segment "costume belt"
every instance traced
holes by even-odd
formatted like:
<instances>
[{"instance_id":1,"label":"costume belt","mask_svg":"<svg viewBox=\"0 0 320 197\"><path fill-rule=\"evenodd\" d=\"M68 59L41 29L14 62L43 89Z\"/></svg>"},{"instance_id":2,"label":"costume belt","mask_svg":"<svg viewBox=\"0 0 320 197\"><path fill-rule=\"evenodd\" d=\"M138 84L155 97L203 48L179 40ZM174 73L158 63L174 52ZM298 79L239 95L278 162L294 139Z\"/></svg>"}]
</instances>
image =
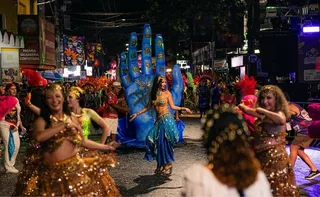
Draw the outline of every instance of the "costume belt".
<instances>
[{"instance_id":1,"label":"costume belt","mask_svg":"<svg viewBox=\"0 0 320 197\"><path fill-rule=\"evenodd\" d=\"M166 116L169 115L173 115L169 112L165 112L159 115L158 116L156 120L156 122L160 120Z\"/></svg>"}]
</instances>

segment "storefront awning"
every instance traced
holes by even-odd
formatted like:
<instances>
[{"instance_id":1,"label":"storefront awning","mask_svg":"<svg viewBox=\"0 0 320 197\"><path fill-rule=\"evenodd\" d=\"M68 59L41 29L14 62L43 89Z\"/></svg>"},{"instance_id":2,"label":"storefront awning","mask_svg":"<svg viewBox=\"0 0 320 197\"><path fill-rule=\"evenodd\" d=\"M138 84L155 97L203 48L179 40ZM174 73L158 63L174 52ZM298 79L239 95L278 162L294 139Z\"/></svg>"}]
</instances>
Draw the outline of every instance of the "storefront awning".
<instances>
[{"instance_id":1,"label":"storefront awning","mask_svg":"<svg viewBox=\"0 0 320 197\"><path fill-rule=\"evenodd\" d=\"M226 60L215 60L214 63L213 69L216 71L220 72L224 72L228 71L228 64Z\"/></svg>"},{"instance_id":2,"label":"storefront awning","mask_svg":"<svg viewBox=\"0 0 320 197\"><path fill-rule=\"evenodd\" d=\"M55 68L55 66L51 65L34 65L24 64L20 64L20 68L25 69L29 69L44 70L54 70Z\"/></svg>"}]
</instances>

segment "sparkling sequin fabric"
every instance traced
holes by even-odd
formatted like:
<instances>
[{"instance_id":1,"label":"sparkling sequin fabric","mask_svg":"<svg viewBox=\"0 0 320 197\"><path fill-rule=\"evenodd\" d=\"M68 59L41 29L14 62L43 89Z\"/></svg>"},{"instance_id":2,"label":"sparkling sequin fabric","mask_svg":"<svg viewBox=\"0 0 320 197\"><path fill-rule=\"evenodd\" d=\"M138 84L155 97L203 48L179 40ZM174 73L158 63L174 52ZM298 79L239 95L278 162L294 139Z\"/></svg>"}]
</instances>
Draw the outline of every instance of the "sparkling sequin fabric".
<instances>
[{"instance_id":1,"label":"sparkling sequin fabric","mask_svg":"<svg viewBox=\"0 0 320 197\"><path fill-rule=\"evenodd\" d=\"M32 141L31 145L26 157L23 170L19 177L15 193L12 195L19 196L120 196L118 191L112 178L108 172L108 167L115 165L115 157L111 154L101 154L94 151L87 151L86 154L82 151L78 154L68 159L52 163L45 163L42 157L42 151L50 151L51 149L44 148L37 141ZM61 144L59 139L63 138L70 141L73 135L73 142L78 142L81 136L73 132L66 132L70 134L69 137L64 135L61 133L51 139L51 144L57 144L54 146ZM73 143L79 147L82 143Z\"/></svg>"},{"instance_id":2,"label":"sparkling sequin fabric","mask_svg":"<svg viewBox=\"0 0 320 197\"><path fill-rule=\"evenodd\" d=\"M83 135L85 139L88 139L88 137L90 133L90 128L91 120L89 116L88 118L85 118L87 119L81 121L82 128L83 132Z\"/></svg>"},{"instance_id":3,"label":"sparkling sequin fabric","mask_svg":"<svg viewBox=\"0 0 320 197\"><path fill-rule=\"evenodd\" d=\"M255 144L255 153L257 158L260 162L262 170L264 171L271 186L273 196L289 196L293 197L295 196L299 196L299 192L296 183L293 170L291 166L289 158L287 153L285 149L285 132L275 132L277 131L281 131L285 129L285 125L283 126L277 126L271 127L271 125L264 125L259 137L258 138L259 144Z\"/></svg>"},{"instance_id":4,"label":"sparkling sequin fabric","mask_svg":"<svg viewBox=\"0 0 320 197\"><path fill-rule=\"evenodd\" d=\"M83 138L82 137L79 132L75 133L71 130L66 130L66 129L62 131L57 133L57 134L45 142L41 144L42 148L46 151L51 152L53 152L59 148L64 141L65 140L67 140L76 146L79 147L81 146Z\"/></svg>"},{"instance_id":5,"label":"sparkling sequin fabric","mask_svg":"<svg viewBox=\"0 0 320 197\"><path fill-rule=\"evenodd\" d=\"M82 158L78 155L77 155L69 159L52 163L44 163L39 167L38 171L34 171L33 176L30 176L26 182L22 184L26 187L20 187L21 191L16 191L16 195L31 196L120 196L120 195L111 176L109 175L107 167L111 165L115 160L108 155L102 155L94 157L88 157Z\"/></svg>"}]
</instances>

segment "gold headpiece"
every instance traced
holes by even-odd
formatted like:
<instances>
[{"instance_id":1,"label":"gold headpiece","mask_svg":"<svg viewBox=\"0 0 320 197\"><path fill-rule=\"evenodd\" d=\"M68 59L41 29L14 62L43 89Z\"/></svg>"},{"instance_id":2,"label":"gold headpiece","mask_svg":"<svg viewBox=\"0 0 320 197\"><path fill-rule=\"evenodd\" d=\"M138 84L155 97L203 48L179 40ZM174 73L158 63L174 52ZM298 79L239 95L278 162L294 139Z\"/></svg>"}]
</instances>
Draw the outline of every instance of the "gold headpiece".
<instances>
[{"instance_id":1,"label":"gold headpiece","mask_svg":"<svg viewBox=\"0 0 320 197\"><path fill-rule=\"evenodd\" d=\"M265 85L267 86L263 86L260 91L261 92L275 92L275 86L271 85Z\"/></svg>"},{"instance_id":2,"label":"gold headpiece","mask_svg":"<svg viewBox=\"0 0 320 197\"><path fill-rule=\"evenodd\" d=\"M218 121L223 113L231 113L237 115L237 118L242 121L242 128L239 128L239 125L232 123L233 122L228 123L228 126L224 128L218 134L217 132L216 138L212 141L210 146L209 149L209 153L208 158L212 166L212 162L214 158L214 156L218 151L220 145L225 141L233 141L235 140L237 135L244 139L245 140L249 135L250 137L250 133L246 124L241 114L239 114L234 106L227 104L225 104L220 107L216 105L214 108L208 111L206 119L202 119L203 125L203 130L205 131L204 136L203 136L206 143L208 143L209 132L211 131L211 127L213 127L215 123L215 121Z\"/></svg>"},{"instance_id":3,"label":"gold headpiece","mask_svg":"<svg viewBox=\"0 0 320 197\"><path fill-rule=\"evenodd\" d=\"M45 89L46 90L54 90L52 91L58 90L62 90L63 89L61 85L56 83L50 83L52 84L48 84Z\"/></svg>"},{"instance_id":4,"label":"gold headpiece","mask_svg":"<svg viewBox=\"0 0 320 197\"><path fill-rule=\"evenodd\" d=\"M78 100L83 93L84 95L84 90L78 87L73 86L73 87L70 88L69 93L75 95L77 99L78 97Z\"/></svg>"}]
</instances>

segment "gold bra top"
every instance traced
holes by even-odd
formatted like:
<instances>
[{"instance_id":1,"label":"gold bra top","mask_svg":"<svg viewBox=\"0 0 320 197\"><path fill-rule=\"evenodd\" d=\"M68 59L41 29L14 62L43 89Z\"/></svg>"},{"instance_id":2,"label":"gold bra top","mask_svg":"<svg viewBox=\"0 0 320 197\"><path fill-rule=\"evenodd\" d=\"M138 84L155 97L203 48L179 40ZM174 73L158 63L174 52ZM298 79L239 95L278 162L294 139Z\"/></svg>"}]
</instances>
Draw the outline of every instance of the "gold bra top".
<instances>
[{"instance_id":1,"label":"gold bra top","mask_svg":"<svg viewBox=\"0 0 320 197\"><path fill-rule=\"evenodd\" d=\"M52 137L48 140L42 143L41 146L42 146L44 151L49 152L53 152L59 148L65 140L67 140L71 143L77 147L80 147L82 143L83 139L83 138L80 132L79 131L75 132L71 129L65 129L57 133ZM51 121L56 122L61 122L66 121L68 117L65 114L62 120L57 120L57 118L50 116Z\"/></svg>"},{"instance_id":2,"label":"gold bra top","mask_svg":"<svg viewBox=\"0 0 320 197\"><path fill-rule=\"evenodd\" d=\"M167 100L165 99L161 99L154 101L153 105L154 104L155 106L159 106L162 107L167 105Z\"/></svg>"},{"instance_id":3,"label":"gold bra top","mask_svg":"<svg viewBox=\"0 0 320 197\"><path fill-rule=\"evenodd\" d=\"M53 152L59 148L65 140L67 140L71 143L77 147L80 147L82 143L83 139L80 133L81 132L76 132L69 130L71 129L66 130L61 131L53 136L53 137L43 143L42 146L46 152Z\"/></svg>"}]
</instances>

